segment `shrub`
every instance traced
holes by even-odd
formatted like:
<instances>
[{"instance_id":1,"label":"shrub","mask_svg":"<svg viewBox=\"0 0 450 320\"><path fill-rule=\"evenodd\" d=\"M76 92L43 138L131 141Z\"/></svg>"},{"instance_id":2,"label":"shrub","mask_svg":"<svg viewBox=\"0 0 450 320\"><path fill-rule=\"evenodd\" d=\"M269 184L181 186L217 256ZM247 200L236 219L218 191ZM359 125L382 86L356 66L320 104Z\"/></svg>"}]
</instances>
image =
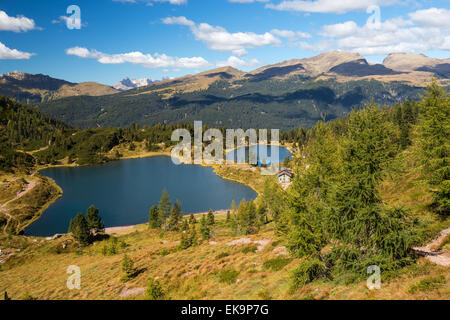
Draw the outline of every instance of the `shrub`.
<instances>
[{"instance_id":1,"label":"shrub","mask_svg":"<svg viewBox=\"0 0 450 320\"><path fill-rule=\"evenodd\" d=\"M240 272L232 269L223 269L219 274L219 282L224 283L231 284L235 283Z\"/></svg>"},{"instance_id":2,"label":"shrub","mask_svg":"<svg viewBox=\"0 0 450 320\"><path fill-rule=\"evenodd\" d=\"M279 258L275 258L267 260L263 263L263 268L268 269L273 271L277 271L281 270L293 260L289 258L285 258L277 257Z\"/></svg>"},{"instance_id":3,"label":"shrub","mask_svg":"<svg viewBox=\"0 0 450 320\"><path fill-rule=\"evenodd\" d=\"M30 301L32 300L36 300L38 299L32 296L28 293L26 293L22 296L21 300L26 300Z\"/></svg>"},{"instance_id":4,"label":"shrub","mask_svg":"<svg viewBox=\"0 0 450 320\"><path fill-rule=\"evenodd\" d=\"M118 248L125 248L127 245L124 241L120 240L120 241L116 238L115 237L111 237L104 245L102 249L102 252L104 256L112 256L117 254L118 252Z\"/></svg>"},{"instance_id":5,"label":"shrub","mask_svg":"<svg viewBox=\"0 0 450 320\"><path fill-rule=\"evenodd\" d=\"M253 253L257 251L258 247L255 245L250 245L245 247L240 251L245 254L249 253Z\"/></svg>"},{"instance_id":6,"label":"shrub","mask_svg":"<svg viewBox=\"0 0 450 320\"><path fill-rule=\"evenodd\" d=\"M293 283L294 287L300 287L309 283L317 279L325 276L327 272L327 268L323 262L316 258L311 258L302 262L297 269L293 272Z\"/></svg>"},{"instance_id":7,"label":"shrub","mask_svg":"<svg viewBox=\"0 0 450 320\"><path fill-rule=\"evenodd\" d=\"M272 298L268 290L266 289L259 291L258 294L257 294L260 299L265 300L272 300Z\"/></svg>"},{"instance_id":8,"label":"shrub","mask_svg":"<svg viewBox=\"0 0 450 320\"><path fill-rule=\"evenodd\" d=\"M446 284L446 281L445 276L441 275L440 276L434 277L430 277L422 280L416 284L412 285L407 292L412 293L421 292L434 290Z\"/></svg>"},{"instance_id":9,"label":"shrub","mask_svg":"<svg viewBox=\"0 0 450 320\"><path fill-rule=\"evenodd\" d=\"M125 254L122 261L122 265L123 277L122 275L121 281L125 282L135 277L137 273L135 268L134 267L134 263L131 258L130 258Z\"/></svg>"},{"instance_id":10,"label":"shrub","mask_svg":"<svg viewBox=\"0 0 450 320\"><path fill-rule=\"evenodd\" d=\"M164 299L165 294L160 283L156 280L152 279L150 279L148 283L148 286L146 290L146 296L148 300L160 300Z\"/></svg>"},{"instance_id":11,"label":"shrub","mask_svg":"<svg viewBox=\"0 0 450 320\"><path fill-rule=\"evenodd\" d=\"M221 253L216 256L216 260L218 260L229 256L229 253L225 252Z\"/></svg>"}]
</instances>

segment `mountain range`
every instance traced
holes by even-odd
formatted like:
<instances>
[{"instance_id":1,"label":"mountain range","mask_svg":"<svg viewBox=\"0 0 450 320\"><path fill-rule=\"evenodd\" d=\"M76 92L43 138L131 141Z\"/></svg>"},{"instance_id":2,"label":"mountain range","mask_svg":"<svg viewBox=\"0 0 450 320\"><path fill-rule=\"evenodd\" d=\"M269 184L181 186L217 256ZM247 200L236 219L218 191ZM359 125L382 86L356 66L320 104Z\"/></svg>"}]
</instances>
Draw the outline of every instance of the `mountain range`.
<instances>
[{"instance_id":1,"label":"mountain range","mask_svg":"<svg viewBox=\"0 0 450 320\"><path fill-rule=\"evenodd\" d=\"M15 99L20 102L28 104L33 104L66 97L83 95L90 96L98 96L116 93L117 90L109 86L100 84L93 82L73 83L63 80L57 79L41 74L30 74L17 71L0 75L0 95Z\"/></svg>"},{"instance_id":2,"label":"mountain range","mask_svg":"<svg viewBox=\"0 0 450 320\"><path fill-rule=\"evenodd\" d=\"M310 127L319 119L332 119L344 116L353 108L372 102L390 106L407 99L416 99L433 77L437 78L441 85L450 87L450 59L437 59L418 54L397 53L388 55L382 64L372 64L359 54L332 50L311 58L290 60L256 69L250 72L244 72L231 67L224 67L174 79L149 83L149 79L135 80L125 79L113 88L97 84L91 84L83 91L74 91L84 84L73 84L41 75L36 75L36 82L25 80L26 85L20 85L20 76L6 76L16 80L7 82L10 91L5 94L4 75L0 79L0 94L12 97L23 97L44 86L49 93L39 101L29 99L28 103L35 103L39 109L74 126L82 128L104 126L127 126L133 123L153 125L159 123L190 122L201 119L206 125L249 128L262 127L286 129L300 126ZM30 74L24 78L35 79ZM15 88L9 83L16 83Z\"/></svg>"},{"instance_id":3,"label":"mountain range","mask_svg":"<svg viewBox=\"0 0 450 320\"><path fill-rule=\"evenodd\" d=\"M135 79L131 79L127 77L117 83L112 87L116 89L116 90L123 91L129 90L146 86L159 82L158 80L150 79L152 78Z\"/></svg>"}]
</instances>

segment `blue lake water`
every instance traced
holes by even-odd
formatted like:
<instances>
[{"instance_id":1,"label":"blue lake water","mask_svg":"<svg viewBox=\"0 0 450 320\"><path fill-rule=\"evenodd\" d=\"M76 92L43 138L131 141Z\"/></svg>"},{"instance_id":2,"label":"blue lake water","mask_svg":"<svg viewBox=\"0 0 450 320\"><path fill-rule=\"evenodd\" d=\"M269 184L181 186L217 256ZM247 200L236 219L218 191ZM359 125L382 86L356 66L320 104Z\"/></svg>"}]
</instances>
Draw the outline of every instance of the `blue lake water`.
<instances>
[{"instance_id":1,"label":"blue lake water","mask_svg":"<svg viewBox=\"0 0 450 320\"><path fill-rule=\"evenodd\" d=\"M128 159L97 166L66 168L52 168L41 171L42 174L55 180L63 191L63 196L48 208L39 219L25 230L25 235L40 236L49 236L58 233L66 233L71 219L79 212L84 212L91 204L98 208L106 227L131 225L145 223L148 219L149 208L153 205L157 205L163 189L167 189L172 201L180 200L184 213L191 213L204 212L210 209L217 210L229 208L233 199L238 203L244 198L248 200L257 198L257 193L249 187L239 183L223 179L215 174L212 168L193 165L174 165L170 157L164 156L135 159ZM280 153L287 152L284 148L280 148Z\"/></svg>"},{"instance_id":2,"label":"blue lake water","mask_svg":"<svg viewBox=\"0 0 450 320\"><path fill-rule=\"evenodd\" d=\"M242 147L228 152L226 155L233 158L235 162L240 163L249 163L249 155L251 154L255 155L257 159L258 165L265 164L269 165L275 163L282 163L286 157L290 157L293 155L284 147L259 145L255 145L250 147ZM278 151L278 158L274 154L274 159L272 159L272 148ZM265 148L265 152L261 153L262 152L261 148Z\"/></svg>"}]
</instances>

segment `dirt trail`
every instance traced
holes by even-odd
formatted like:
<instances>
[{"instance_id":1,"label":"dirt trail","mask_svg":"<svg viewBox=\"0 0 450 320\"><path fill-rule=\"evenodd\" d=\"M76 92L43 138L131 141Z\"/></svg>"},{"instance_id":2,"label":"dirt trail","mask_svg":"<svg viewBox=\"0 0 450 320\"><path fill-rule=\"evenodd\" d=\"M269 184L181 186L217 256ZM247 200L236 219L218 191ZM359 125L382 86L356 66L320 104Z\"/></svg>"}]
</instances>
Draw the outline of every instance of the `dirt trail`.
<instances>
[{"instance_id":1,"label":"dirt trail","mask_svg":"<svg viewBox=\"0 0 450 320\"><path fill-rule=\"evenodd\" d=\"M9 214L8 210L6 208L9 204L21 198L37 186L37 181L32 181L30 182L29 182L25 189L17 194L14 198L8 201L2 205L0 205L0 213L2 213L7 216L8 219L6 224L4 228L4 230L6 230L11 219L15 219L14 218L13 216Z\"/></svg>"},{"instance_id":2,"label":"dirt trail","mask_svg":"<svg viewBox=\"0 0 450 320\"><path fill-rule=\"evenodd\" d=\"M447 236L450 235L450 228L442 230L440 236L428 244L422 247L418 247L412 248L415 252L426 257L430 261L436 264L443 266L450 266L450 252L444 252L438 251L439 247Z\"/></svg>"}]
</instances>

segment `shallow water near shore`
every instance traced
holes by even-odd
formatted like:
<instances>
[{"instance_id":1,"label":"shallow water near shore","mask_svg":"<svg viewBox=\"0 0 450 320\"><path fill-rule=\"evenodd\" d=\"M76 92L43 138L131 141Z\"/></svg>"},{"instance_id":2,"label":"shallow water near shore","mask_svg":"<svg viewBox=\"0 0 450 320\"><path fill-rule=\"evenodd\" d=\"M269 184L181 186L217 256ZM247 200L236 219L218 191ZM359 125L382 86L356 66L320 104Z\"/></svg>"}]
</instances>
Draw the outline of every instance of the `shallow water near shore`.
<instances>
[{"instance_id":1,"label":"shallow water near shore","mask_svg":"<svg viewBox=\"0 0 450 320\"><path fill-rule=\"evenodd\" d=\"M257 198L257 193L249 187L239 183L223 179L215 174L212 168L193 165L174 165L170 157L166 156L158 156L148 158L128 159L97 166L52 168L43 170L41 174L54 179L64 192L63 196L48 208L39 219L25 230L25 235L36 236L49 236L58 233L66 233L71 219L79 212L85 212L90 205L96 206L99 210L106 227L140 224L147 221L149 210L152 205L157 205L163 189L167 189L172 201L181 200L184 213L203 212L211 209L216 210L229 208L233 199L238 203L244 198L248 200Z\"/></svg>"}]
</instances>

